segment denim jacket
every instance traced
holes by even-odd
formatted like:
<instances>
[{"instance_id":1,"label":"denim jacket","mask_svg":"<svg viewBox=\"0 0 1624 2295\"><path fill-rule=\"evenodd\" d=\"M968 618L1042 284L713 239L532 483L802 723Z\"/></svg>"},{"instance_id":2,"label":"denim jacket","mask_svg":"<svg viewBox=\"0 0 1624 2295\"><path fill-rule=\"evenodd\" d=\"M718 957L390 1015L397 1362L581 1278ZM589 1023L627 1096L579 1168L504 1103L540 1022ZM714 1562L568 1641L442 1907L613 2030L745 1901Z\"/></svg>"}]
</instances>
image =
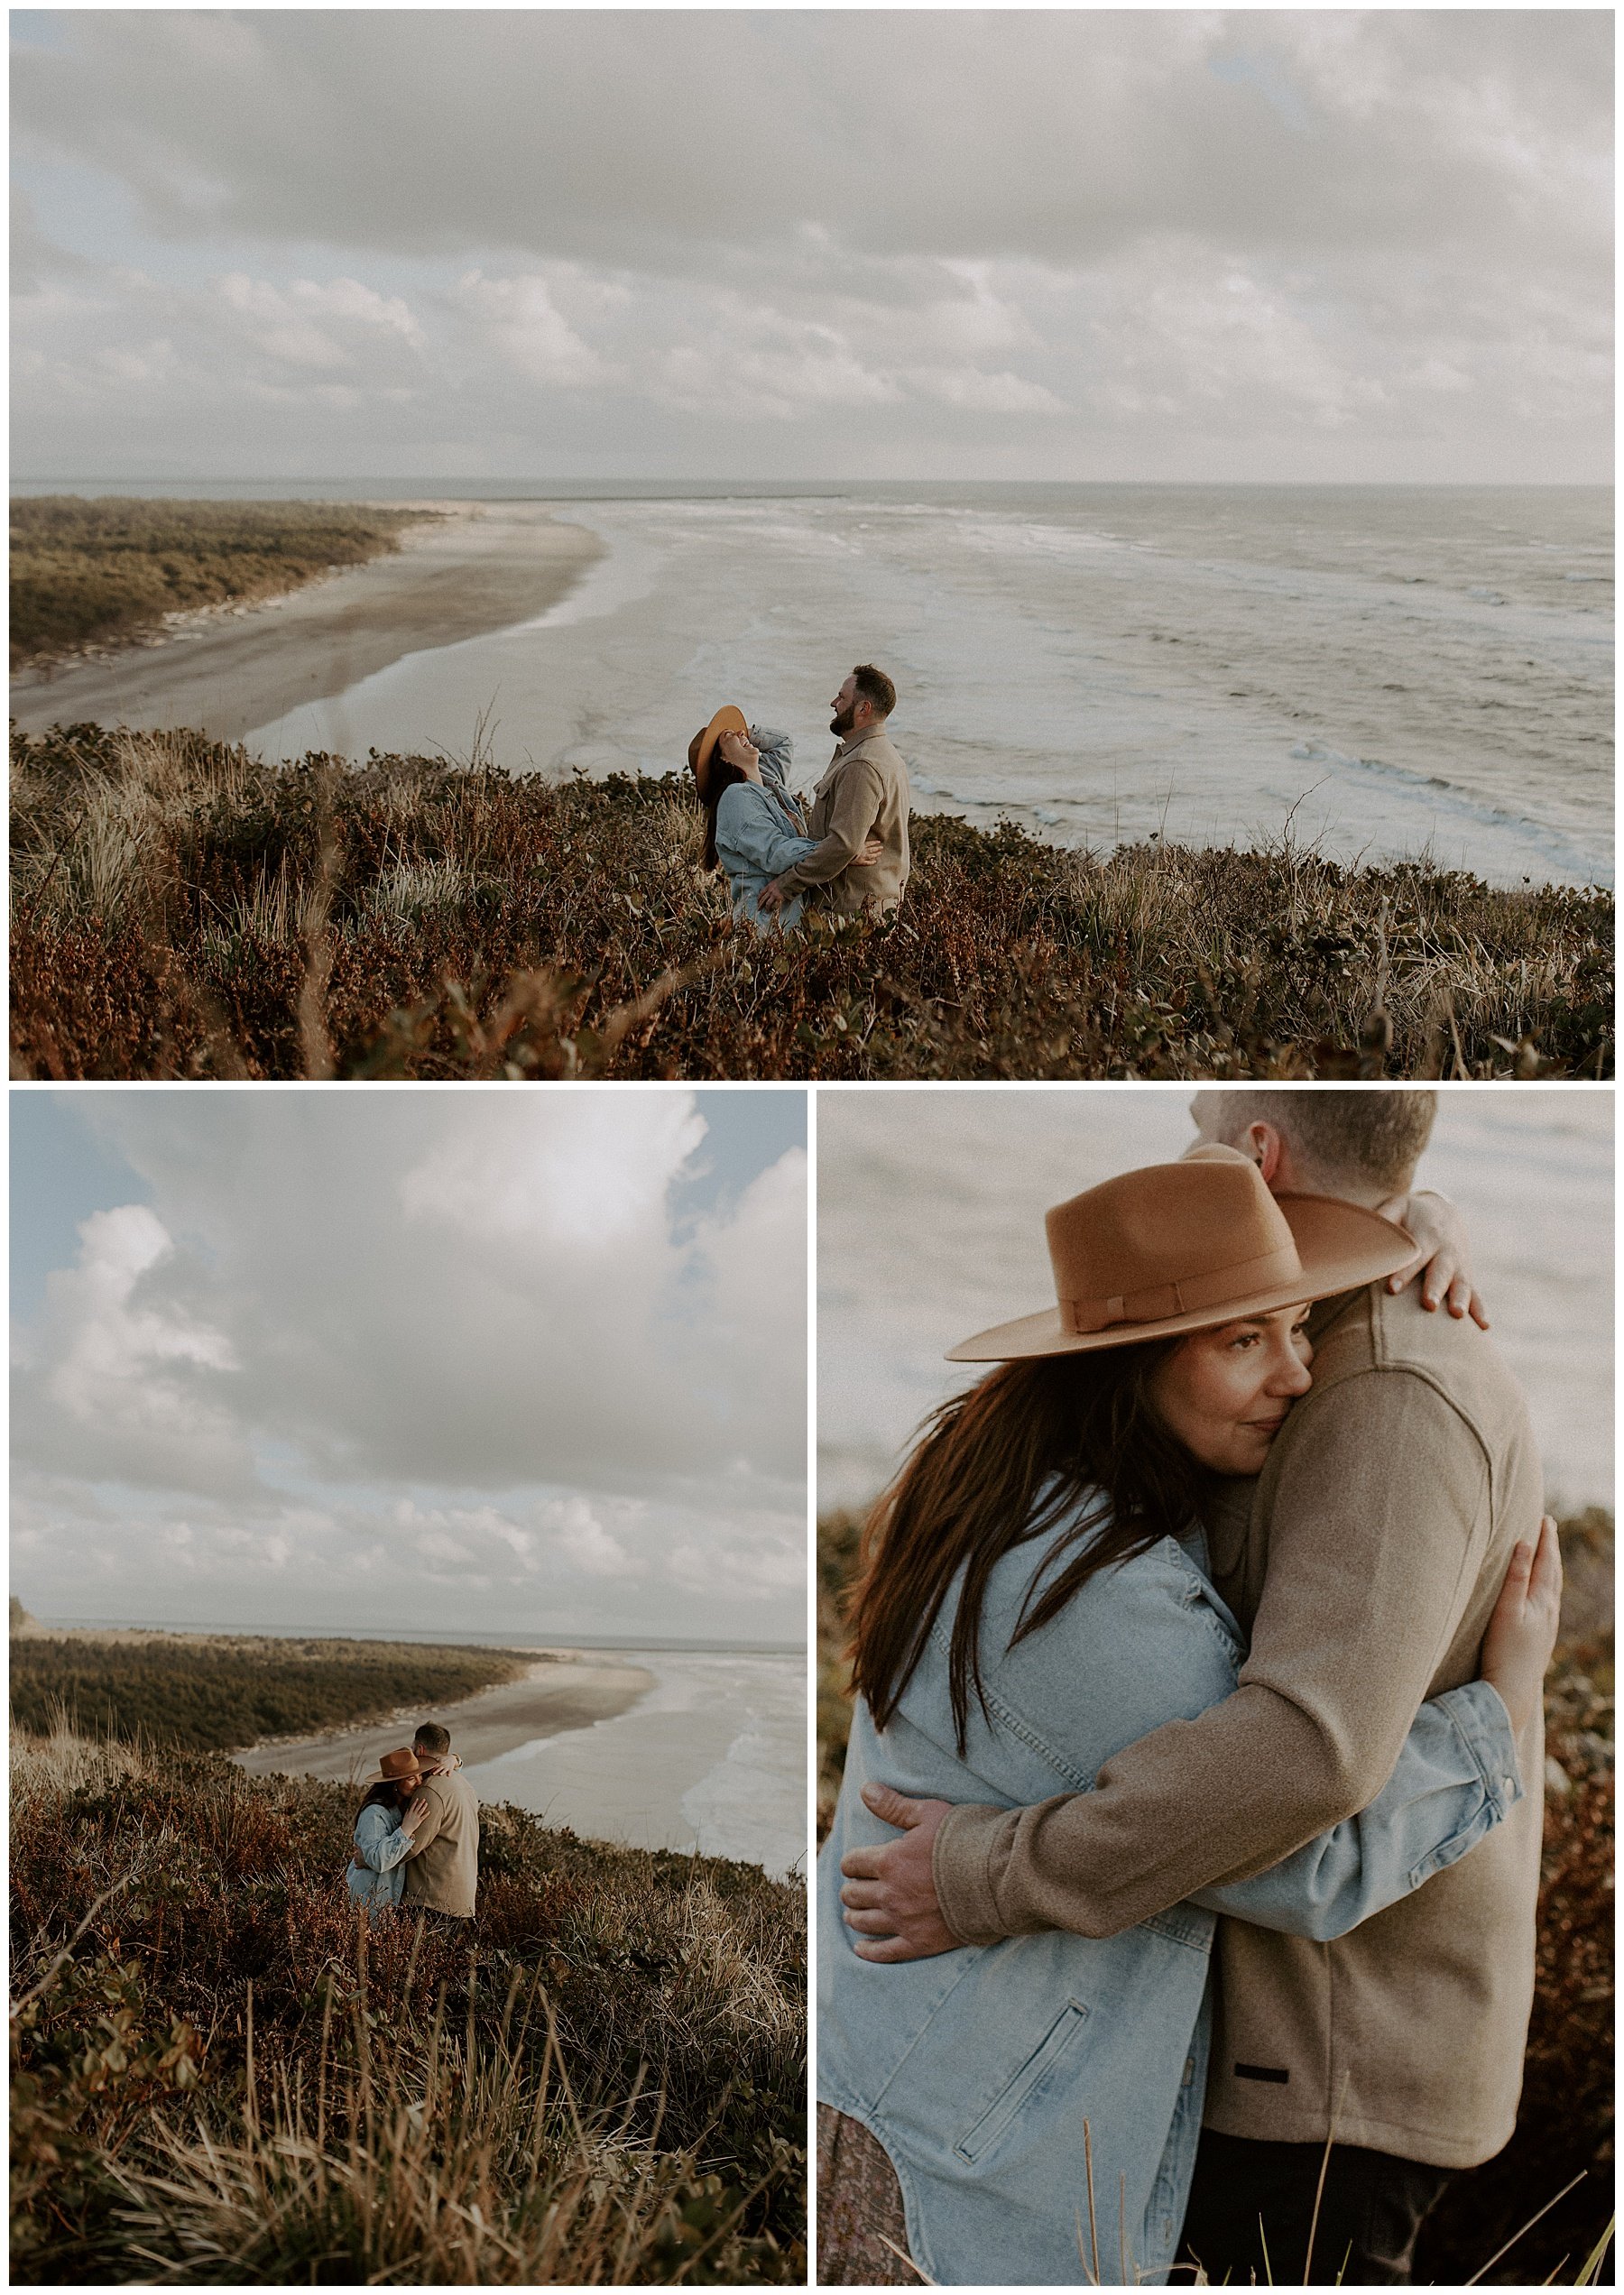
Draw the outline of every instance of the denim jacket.
<instances>
[{"instance_id":1,"label":"denim jacket","mask_svg":"<svg viewBox=\"0 0 1624 2295\"><path fill-rule=\"evenodd\" d=\"M803 898L798 894L776 912L776 919L761 909L758 898L764 887L816 848L816 841L801 833L798 810L789 792L787 777L792 755L791 736L770 729L752 727L751 737L760 753L762 784L742 782L730 785L718 801L715 828L716 851L730 880L735 914L749 919L759 933L794 926L799 920Z\"/></svg>"},{"instance_id":2,"label":"denim jacket","mask_svg":"<svg viewBox=\"0 0 1624 2295\"><path fill-rule=\"evenodd\" d=\"M1509 1718L1494 1690L1477 1681L1423 1706L1389 1784L1371 1806L1250 1882L1213 1886L1139 1926L1102 1940L1051 1930L897 1966L862 1961L841 1916L839 1860L849 1848L895 1838L862 1803L860 1787L877 1779L917 1796L1023 1806L1092 1788L1097 1770L1122 1747L1166 1723L1189 1719L1235 1691L1244 1637L1208 1577L1204 1537L1195 1531L1096 1575L1039 1631L1008 1647L1031 1590L1078 1549L1063 1530L1043 1548L1016 1547L992 1571L983 1605L981 1654L990 1720L972 1693L965 1757L958 1756L948 1694L952 1593L884 1735L857 1702L835 1827L819 1860L818 2097L867 2125L888 2151L901 2186L911 2256L938 2283L1079 2284L1099 2265L1111 2283L1165 2283L1176 2248L1199 2136L1210 2036L1209 1963L1218 1912L1317 1940L1340 1935L1466 1854L1521 1796Z\"/></svg>"},{"instance_id":3,"label":"denim jacket","mask_svg":"<svg viewBox=\"0 0 1624 2295\"><path fill-rule=\"evenodd\" d=\"M359 1812L354 1830L355 1857L346 1871L346 1885L353 1898L374 1912L400 1905L404 1882L404 1863L413 1847L412 1837L401 1828L401 1813L381 1803L367 1803Z\"/></svg>"}]
</instances>

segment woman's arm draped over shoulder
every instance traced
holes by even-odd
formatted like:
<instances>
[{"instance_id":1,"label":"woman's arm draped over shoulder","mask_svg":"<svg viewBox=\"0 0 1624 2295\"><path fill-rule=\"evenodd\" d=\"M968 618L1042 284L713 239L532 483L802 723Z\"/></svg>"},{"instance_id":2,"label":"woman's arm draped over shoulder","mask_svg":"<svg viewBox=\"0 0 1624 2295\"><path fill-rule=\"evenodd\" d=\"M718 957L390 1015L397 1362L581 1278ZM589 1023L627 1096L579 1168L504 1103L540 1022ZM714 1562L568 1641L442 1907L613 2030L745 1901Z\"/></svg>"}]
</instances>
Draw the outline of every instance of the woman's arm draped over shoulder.
<instances>
[{"instance_id":1,"label":"woman's arm draped over shoulder","mask_svg":"<svg viewBox=\"0 0 1624 2295\"><path fill-rule=\"evenodd\" d=\"M1133 1925L1215 1882L1260 1873L1374 1802L1390 1777L1444 1645L1476 1583L1488 1516L1486 1458L1467 1424L1429 1383L1405 1371L1361 1374L1305 1403L1274 1495L1268 1576L1236 1692L1189 1720L1167 1723L1114 1756L1100 1771L1094 1790L1011 1811L964 1806L950 1812L935 1841L934 1876L943 1913L954 1934L975 1943L1050 1927L1104 1936Z\"/></svg>"}]
</instances>

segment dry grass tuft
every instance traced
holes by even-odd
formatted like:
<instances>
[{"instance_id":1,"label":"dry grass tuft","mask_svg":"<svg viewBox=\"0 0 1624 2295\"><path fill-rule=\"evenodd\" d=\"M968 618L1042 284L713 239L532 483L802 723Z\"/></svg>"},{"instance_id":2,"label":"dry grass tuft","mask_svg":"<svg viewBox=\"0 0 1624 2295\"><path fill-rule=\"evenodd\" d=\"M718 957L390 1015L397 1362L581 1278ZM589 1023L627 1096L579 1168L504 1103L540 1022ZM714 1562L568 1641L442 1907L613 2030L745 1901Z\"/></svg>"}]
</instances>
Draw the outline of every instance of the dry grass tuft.
<instances>
[{"instance_id":1,"label":"dry grass tuft","mask_svg":"<svg viewBox=\"0 0 1624 2295\"><path fill-rule=\"evenodd\" d=\"M1262 852L1129 847L1102 859L937 816L915 821L917 869L900 917L764 940L732 923L722 882L700 871L698 815L678 779L563 783L420 759L313 757L282 769L190 733L131 734L82 725L15 742L14 779L13 1073L35 1078L246 1076L810 1078L1566 1076L1612 1072L1612 900L1604 893L1542 887L1509 891L1419 863L1348 871L1285 840Z\"/></svg>"}]
</instances>

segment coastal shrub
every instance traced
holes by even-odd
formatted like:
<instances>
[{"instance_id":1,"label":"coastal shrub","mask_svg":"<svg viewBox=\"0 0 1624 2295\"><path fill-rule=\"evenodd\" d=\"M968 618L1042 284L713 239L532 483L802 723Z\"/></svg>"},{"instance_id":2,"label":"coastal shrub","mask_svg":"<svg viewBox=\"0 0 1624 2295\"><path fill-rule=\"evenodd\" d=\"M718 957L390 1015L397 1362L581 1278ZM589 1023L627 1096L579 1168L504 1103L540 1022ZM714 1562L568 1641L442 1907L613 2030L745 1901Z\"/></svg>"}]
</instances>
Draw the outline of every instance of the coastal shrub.
<instances>
[{"instance_id":1,"label":"coastal shrub","mask_svg":"<svg viewBox=\"0 0 1624 2295\"><path fill-rule=\"evenodd\" d=\"M33 1734L46 1734L60 1718L87 1735L196 1751L242 1748L257 1740L381 1719L405 1707L428 1713L494 1683L520 1678L540 1654L473 1647L270 1637L122 1637L102 1641L79 1634L59 1637L36 1631L10 1642L10 1695L13 1723Z\"/></svg>"},{"instance_id":2,"label":"coastal shrub","mask_svg":"<svg viewBox=\"0 0 1624 2295\"><path fill-rule=\"evenodd\" d=\"M11 661L14 669L93 645L133 640L157 629L171 613L280 595L329 572L398 548L401 530L429 512L378 506L302 502L230 502L42 496L12 498L10 532Z\"/></svg>"},{"instance_id":3,"label":"coastal shrub","mask_svg":"<svg viewBox=\"0 0 1624 2295\"><path fill-rule=\"evenodd\" d=\"M679 779L566 782L391 756L267 766L193 733L133 733L81 724L14 741L13 817L13 1073L20 1077L797 1078L1601 1076L1612 1073L1612 901L1607 893L1543 886L1503 889L1416 862L1350 871L1286 842L1259 852L1132 846L1100 857L1042 843L1010 825L983 831L947 816L915 819L916 870L900 916L762 940L731 918L722 880L701 871L699 816Z\"/></svg>"},{"instance_id":4,"label":"coastal shrub","mask_svg":"<svg viewBox=\"0 0 1624 2295\"><path fill-rule=\"evenodd\" d=\"M356 1797L339 1785L245 1776L218 1756L149 1755L61 1733L12 1742L14 2279L21 2282L527 2284L805 2281L805 1890L738 1863L587 1842L510 1807L483 1810L481 1910L468 1925L361 1920L341 1884Z\"/></svg>"},{"instance_id":5,"label":"coastal shrub","mask_svg":"<svg viewBox=\"0 0 1624 2295\"><path fill-rule=\"evenodd\" d=\"M1439 2285L1574 2283L1609 2230L1614 2168L1612 2013L1614 1706L1612 1614L1612 1518L1593 1507L1560 1524L1566 1581L1563 1634L1547 1682L1545 1846L1537 1925L1536 1990L1516 2131L1508 2147L1479 2170L1455 2177L1422 2232L1415 2273L1417 2283ZM843 1603L856 1570L862 1516L844 1509L822 1517L818 1531L818 1838L827 1834L843 1774L850 1715ZM1610 2263L1592 2270L1610 2284Z\"/></svg>"}]
</instances>

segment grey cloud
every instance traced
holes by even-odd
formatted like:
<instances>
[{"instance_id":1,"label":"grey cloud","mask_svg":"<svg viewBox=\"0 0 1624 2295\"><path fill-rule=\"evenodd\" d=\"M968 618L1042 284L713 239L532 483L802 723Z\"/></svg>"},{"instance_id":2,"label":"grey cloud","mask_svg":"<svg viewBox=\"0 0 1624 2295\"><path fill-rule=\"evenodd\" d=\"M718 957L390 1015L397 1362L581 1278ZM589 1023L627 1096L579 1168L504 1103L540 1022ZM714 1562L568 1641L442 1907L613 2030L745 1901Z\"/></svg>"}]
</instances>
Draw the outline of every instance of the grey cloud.
<instances>
[{"instance_id":1,"label":"grey cloud","mask_svg":"<svg viewBox=\"0 0 1624 2295\"><path fill-rule=\"evenodd\" d=\"M112 438L127 475L770 475L1594 478L1610 440L1610 21L1603 12L936 13L134 11L64 15L65 48L16 58L18 163L69 161L125 195L146 227L140 270L63 255L23 216L14 328L14 426L26 472L105 471Z\"/></svg>"},{"instance_id":2,"label":"grey cloud","mask_svg":"<svg viewBox=\"0 0 1624 2295\"><path fill-rule=\"evenodd\" d=\"M697 250L790 245L811 225L854 252L1085 263L1149 233L1193 230L1210 241L1319 253L1372 245L1603 254L1611 26L1604 12L1296 12L1256 14L1149 11L748 14L695 12L109 12L74 18L70 53L22 52L13 76L23 143L110 168L132 189L153 228L180 237L229 234L427 256L478 247L683 272Z\"/></svg>"}]
</instances>

